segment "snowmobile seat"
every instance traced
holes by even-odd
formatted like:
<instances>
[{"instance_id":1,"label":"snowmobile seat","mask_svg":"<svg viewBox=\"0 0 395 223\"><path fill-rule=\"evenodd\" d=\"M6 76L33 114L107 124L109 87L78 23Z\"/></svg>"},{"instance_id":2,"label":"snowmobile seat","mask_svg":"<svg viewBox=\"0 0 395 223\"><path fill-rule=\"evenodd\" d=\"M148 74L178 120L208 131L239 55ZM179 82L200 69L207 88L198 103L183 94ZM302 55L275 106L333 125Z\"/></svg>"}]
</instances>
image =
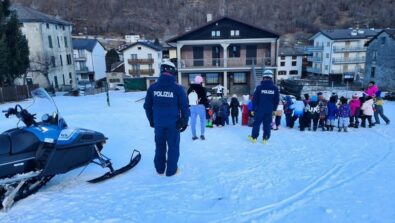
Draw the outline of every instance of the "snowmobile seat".
<instances>
[{"instance_id":1,"label":"snowmobile seat","mask_svg":"<svg viewBox=\"0 0 395 223\"><path fill-rule=\"evenodd\" d=\"M9 136L4 134L0 134L0 156L3 155L8 155L10 153L11 147Z\"/></svg>"},{"instance_id":2,"label":"snowmobile seat","mask_svg":"<svg viewBox=\"0 0 395 223\"><path fill-rule=\"evenodd\" d=\"M28 152L36 151L40 143L40 141L33 133L23 130L19 129L8 133L10 138L11 144L11 153L14 154L18 154Z\"/></svg>"}]
</instances>

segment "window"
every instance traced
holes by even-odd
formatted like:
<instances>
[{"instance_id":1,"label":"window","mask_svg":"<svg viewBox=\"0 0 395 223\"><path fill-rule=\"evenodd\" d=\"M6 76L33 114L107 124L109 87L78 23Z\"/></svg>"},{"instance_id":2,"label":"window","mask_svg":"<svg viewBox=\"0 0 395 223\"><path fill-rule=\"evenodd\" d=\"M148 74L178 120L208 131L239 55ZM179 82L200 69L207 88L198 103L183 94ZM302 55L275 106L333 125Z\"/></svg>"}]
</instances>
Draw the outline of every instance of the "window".
<instances>
[{"instance_id":1,"label":"window","mask_svg":"<svg viewBox=\"0 0 395 223\"><path fill-rule=\"evenodd\" d=\"M220 31L218 30L214 30L211 32L211 36L214 37L220 37Z\"/></svg>"},{"instance_id":2,"label":"window","mask_svg":"<svg viewBox=\"0 0 395 223\"><path fill-rule=\"evenodd\" d=\"M63 24L62 28L63 32L65 30L65 26Z\"/></svg>"},{"instance_id":3,"label":"window","mask_svg":"<svg viewBox=\"0 0 395 223\"><path fill-rule=\"evenodd\" d=\"M65 85L65 76L66 75L62 74L63 85Z\"/></svg>"},{"instance_id":4,"label":"window","mask_svg":"<svg viewBox=\"0 0 395 223\"><path fill-rule=\"evenodd\" d=\"M55 61L55 57L53 56L51 56L51 61L52 67L55 67L56 65Z\"/></svg>"},{"instance_id":5,"label":"window","mask_svg":"<svg viewBox=\"0 0 395 223\"><path fill-rule=\"evenodd\" d=\"M152 54L150 52L148 55L149 60L150 59L152 59Z\"/></svg>"},{"instance_id":6,"label":"window","mask_svg":"<svg viewBox=\"0 0 395 223\"><path fill-rule=\"evenodd\" d=\"M58 27L56 24L55 27L56 31Z\"/></svg>"},{"instance_id":7,"label":"window","mask_svg":"<svg viewBox=\"0 0 395 223\"><path fill-rule=\"evenodd\" d=\"M138 50L141 50L143 48L139 47L138 46Z\"/></svg>"},{"instance_id":8,"label":"window","mask_svg":"<svg viewBox=\"0 0 395 223\"><path fill-rule=\"evenodd\" d=\"M236 45L232 45L230 48L229 53L229 57L232 58L236 57L240 57L240 46Z\"/></svg>"},{"instance_id":9,"label":"window","mask_svg":"<svg viewBox=\"0 0 395 223\"><path fill-rule=\"evenodd\" d=\"M371 67L371 78L374 78L375 76L375 71L376 67Z\"/></svg>"},{"instance_id":10,"label":"window","mask_svg":"<svg viewBox=\"0 0 395 223\"><path fill-rule=\"evenodd\" d=\"M297 58L297 56L292 56L292 60L296 60Z\"/></svg>"},{"instance_id":11,"label":"window","mask_svg":"<svg viewBox=\"0 0 395 223\"><path fill-rule=\"evenodd\" d=\"M133 59L137 59L137 54L131 54L131 57L129 58Z\"/></svg>"},{"instance_id":12,"label":"window","mask_svg":"<svg viewBox=\"0 0 395 223\"><path fill-rule=\"evenodd\" d=\"M195 83L194 82L195 77L200 75L202 74L195 73L193 74L189 74L188 79L189 77L189 83L191 84Z\"/></svg>"},{"instance_id":13,"label":"window","mask_svg":"<svg viewBox=\"0 0 395 223\"><path fill-rule=\"evenodd\" d=\"M329 68L329 66L327 65L325 65L325 70L328 70Z\"/></svg>"},{"instance_id":14,"label":"window","mask_svg":"<svg viewBox=\"0 0 395 223\"><path fill-rule=\"evenodd\" d=\"M67 57L67 63L68 65L72 64L71 57L70 53L69 55L68 53L66 57Z\"/></svg>"},{"instance_id":15,"label":"window","mask_svg":"<svg viewBox=\"0 0 395 223\"><path fill-rule=\"evenodd\" d=\"M52 40L51 36L48 36L49 46L49 48L53 48L52 41Z\"/></svg>"},{"instance_id":16,"label":"window","mask_svg":"<svg viewBox=\"0 0 395 223\"><path fill-rule=\"evenodd\" d=\"M68 44L67 39L65 36L64 39L65 48L68 48Z\"/></svg>"},{"instance_id":17,"label":"window","mask_svg":"<svg viewBox=\"0 0 395 223\"><path fill-rule=\"evenodd\" d=\"M280 62L280 66L285 66L285 62Z\"/></svg>"},{"instance_id":18,"label":"window","mask_svg":"<svg viewBox=\"0 0 395 223\"><path fill-rule=\"evenodd\" d=\"M288 73L291 75L298 75L298 71L296 70L292 70Z\"/></svg>"},{"instance_id":19,"label":"window","mask_svg":"<svg viewBox=\"0 0 395 223\"><path fill-rule=\"evenodd\" d=\"M280 60L281 58L281 60L285 60L285 56L281 56Z\"/></svg>"},{"instance_id":20,"label":"window","mask_svg":"<svg viewBox=\"0 0 395 223\"><path fill-rule=\"evenodd\" d=\"M60 47L60 41L59 37L57 37L58 47L59 49Z\"/></svg>"},{"instance_id":21,"label":"window","mask_svg":"<svg viewBox=\"0 0 395 223\"><path fill-rule=\"evenodd\" d=\"M233 74L234 76L234 84L246 84L247 82L246 74L244 73L235 73Z\"/></svg>"},{"instance_id":22,"label":"window","mask_svg":"<svg viewBox=\"0 0 395 223\"><path fill-rule=\"evenodd\" d=\"M132 69L134 72L138 72L139 68L139 65L137 64L133 64L132 67Z\"/></svg>"},{"instance_id":23,"label":"window","mask_svg":"<svg viewBox=\"0 0 395 223\"><path fill-rule=\"evenodd\" d=\"M219 77L218 73L207 73L206 76L206 83L209 84L217 84L219 83L219 79L218 75Z\"/></svg>"},{"instance_id":24,"label":"window","mask_svg":"<svg viewBox=\"0 0 395 223\"><path fill-rule=\"evenodd\" d=\"M330 47L330 42L327 42L327 47Z\"/></svg>"},{"instance_id":25,"label":"window","mask_svg":"<svg viewBox=\"0 0 395 223\"><path fill-rule=\"evenodd\" d=\"M230 33L231 38L232 37L239 36L240 33L239 30L231 30Z\"/></svg>"},{"instance_id":26,"label":"window","mask_svg":"<svg viewBox=\"0 0 395 223\"><path fill-rule=\"evenodd\" d=\"M49 29L50 28L49 23L46 23L46 28Z\"/></svg>"},{"instance_id":27,"label":"window","mask_svg":"<svg viewBox=\"0 0 395 223\"><path fill-rule=\"evenodd\" d=\"M328 53L326 53L326 58L329 58L330 54Z\"/></svg>"},{"instance_id":28,"label":"window","mask_svg":"<svg viewBox=\"0 0 395 223\"><path fill-rule=\"evenodd\" d=\"M63 65L62 54L61 56L60 54L60 63L62 67Z\"/></svg>"},{"instance_id":29,"label":"window","mask_svg":"<svg viewBox=\"0 0 395 223\"><path fill-rule=\"evenodd\" d=\"M278 71L278 75L286 75L287 73L287 71Z\"/></svg>"},{"instance_id":30,"label":"window","mask_svg":"<svg viewBox=\"0 0 395 223\"><path fill-rule=\"evenodd\" d=\"M297 61L292 61L292 66L297 66Z\"/></svg>"},{"instance_id":31,"label":"window","mask_svg":"<svg viewBox=\"0 0 395 223\"><path fill-rule=\"evenodd\" d=\"M372 56L372 60L376 60L377 56L377 51L375 51L377 50L373 51Z\"/></svg>"},{"instance_id":32,"label":"window","mask_svg":"<svg viewBox=\"0 0 395 223\"><path fill-rule=\"evenodd\" d=\"M152 64L147 65L149 66L149 71L152 71L153 69L153 68Z\"/></svg>"},{"instance_id":33,"label":"window","mask_svg":"<svg viewBox=\"0 0 395 223\"><path fill-rule=\"evenodd\" d=\"M381 37L380 40L381 40L381 44L384 45L386 41L386 37Z\"/></svg>"},{"instance_id":34,"label":"window","mask_svg":"<svg viewBox=\"0 0 395 223\"><path fill-rule=\"evenodd\" d=\"M72 78L72 74L73 73L69 72L69 77L70 81Z\"/></svg>"},{"instance_id":35,"label":"window","mask_svg":"<svg viewBox=\"0 0 395 223\"><path fill-rule=\"evenodd\" d=\"M109 82L112 83L120 83L121 82L120 79L116 78L113 78L109 79Z\"/></svg>"}]
</instances>

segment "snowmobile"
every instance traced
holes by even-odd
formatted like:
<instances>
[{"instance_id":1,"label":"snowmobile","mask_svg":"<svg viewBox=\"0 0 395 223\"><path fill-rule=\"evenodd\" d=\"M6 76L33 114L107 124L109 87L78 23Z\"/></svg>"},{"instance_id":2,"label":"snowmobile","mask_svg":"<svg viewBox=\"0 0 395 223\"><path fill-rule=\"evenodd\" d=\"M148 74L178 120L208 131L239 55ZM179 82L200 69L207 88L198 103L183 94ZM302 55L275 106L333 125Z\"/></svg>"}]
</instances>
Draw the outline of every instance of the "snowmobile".
<instances>
[{"instance_id":1,"label":"snowmobile","mask_svg":"<svg viewBox=\"0 0 395 223\"><path fill-rule=\"evenodd\" d=\"M136 150L133 151L130 161L127 165L119 169L114 169L109 158L102 154L101 152L107 139L102 133L81 128L70 128L59 114L58 109L54 101L44 89L39 88L32 91L33 103L29 108L34 105L38 108L38 112L33 114L19 104L4 111L6 119L13 115L19 119L17 127L6 131L0 134L0 209L7 210L17 201L26 197L36 192L55 176L92 163L98 164L103 168L107 168L110 170L102 176L88 181L91 183L98 183L130 170L139 163L141 156L140 152ZM36 117L37 113L42 113L41 121L37 122ZM18 126L21 121L26 126L20 127ZM46 113L50 109L52 113Z\"/></svg>"}]
</instances>

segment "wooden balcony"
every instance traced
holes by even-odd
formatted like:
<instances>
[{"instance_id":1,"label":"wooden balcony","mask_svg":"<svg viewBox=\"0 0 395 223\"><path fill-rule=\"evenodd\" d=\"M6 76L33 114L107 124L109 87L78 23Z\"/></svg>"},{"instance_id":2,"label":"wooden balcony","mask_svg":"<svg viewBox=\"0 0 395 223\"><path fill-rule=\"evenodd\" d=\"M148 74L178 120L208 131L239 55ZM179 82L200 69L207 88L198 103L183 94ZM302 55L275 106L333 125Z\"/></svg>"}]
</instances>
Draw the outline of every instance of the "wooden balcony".
<instances>
[{"instance_id":1,"label":"wooden balcony","mask_svg":"<svg viewBox=\"0 0 395 223\"><path fill-rule=\"evenodd\" d=\"M182 59L180 62L180 69L207 68L242 68L251 67L254 65L257 67L266 66L271 67L275 67L275 58L267 57L254 57L252 58L226 58L228 59L220 58L215 58L193 59Z\"/></svg>"},{"instance_id":2,"label":"wooden balcony","mask_svg":"<svg viewBox=\"0 0 395 223\"><path fill-rule=\"evenodd\" d=\"M139 77L140 75L144 75L153 76L155 74L155 70L153 69L143 69L135 70L131 69L133 70L129 70L129 75L131 75L135 77Z\"/></svg>"},{"instance_id":3,"label":"wooden balcony","mask_svg":"<svg viewBox=\"0 0 395 223\"><path fill-rule=\"evenodd\" d=\"M128 59L128 63L131 65L139 64L143 65L152 64L154 63L154 59L153 58L150 58L146 59Z\"/></svg>"}]
</instances>

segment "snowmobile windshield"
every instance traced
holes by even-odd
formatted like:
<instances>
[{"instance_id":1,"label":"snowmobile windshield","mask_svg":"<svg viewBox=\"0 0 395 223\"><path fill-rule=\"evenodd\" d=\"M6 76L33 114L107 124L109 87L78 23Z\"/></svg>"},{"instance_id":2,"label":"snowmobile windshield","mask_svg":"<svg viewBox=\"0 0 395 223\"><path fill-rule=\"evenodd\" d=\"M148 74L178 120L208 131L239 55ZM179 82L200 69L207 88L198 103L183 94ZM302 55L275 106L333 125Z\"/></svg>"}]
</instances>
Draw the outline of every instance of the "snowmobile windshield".
<instances>
[{"instance_id":1,"label":"snowmobile windshield","mask_svg":"<svg viewBox=\"0 0 395 223\"><path fill-rule=\"evenodd\" d=\"M46 90L42 88L39 88L32 91L31 94L33 98L33 104L26 108L31 114L35 114L36 120L38 122L46 122L50 120L54 121L52 122L57 122L59 119L59 114L58 109L54 101L50 95L48 94Z\"/></svg>"}]
</instances>

